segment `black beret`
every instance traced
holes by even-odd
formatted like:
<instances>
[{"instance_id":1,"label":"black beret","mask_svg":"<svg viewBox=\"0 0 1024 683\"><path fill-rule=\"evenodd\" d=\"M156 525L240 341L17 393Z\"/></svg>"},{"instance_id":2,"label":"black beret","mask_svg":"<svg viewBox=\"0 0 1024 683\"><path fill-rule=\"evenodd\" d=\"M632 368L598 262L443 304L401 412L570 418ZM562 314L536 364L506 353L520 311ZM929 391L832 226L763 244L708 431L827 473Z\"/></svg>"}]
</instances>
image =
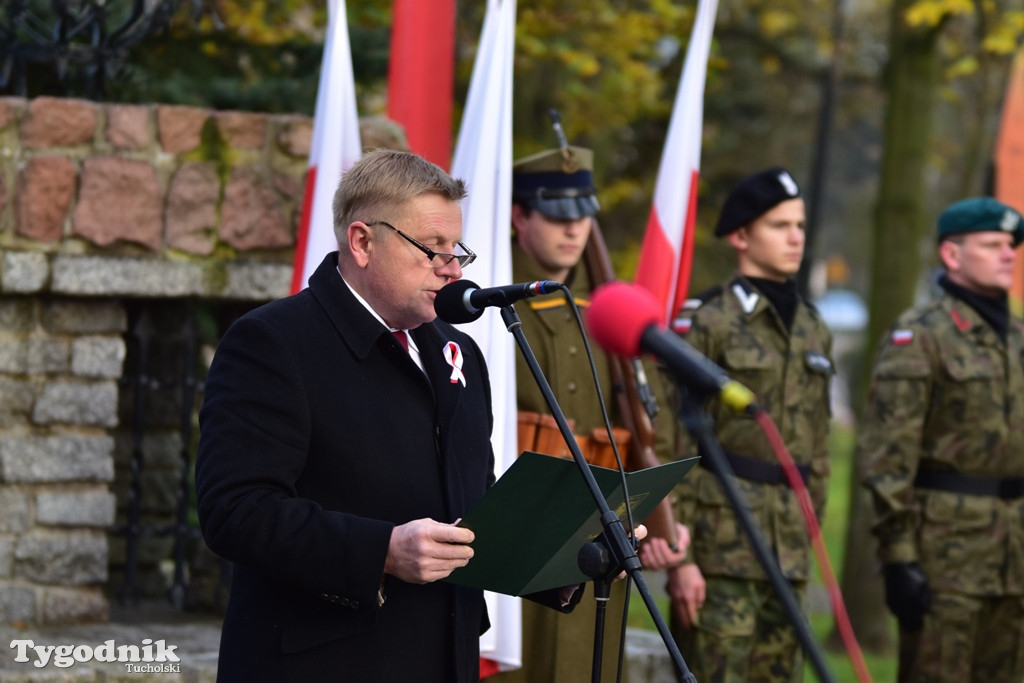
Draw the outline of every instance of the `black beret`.
<instances>
[{"instance_id":1,"label":"black beret","mask_svg":"<svg viewBox=\"0 0 1024 683\"><path fill-rule=\"evenodd\" d=\"M784 201L801 196L799 187L785 168L777 166L759 172L745 178L731 191L724 204L714 231L715 236L724 236L746 225Z\"/></svg>"},{"instance_id":2,"label":"black beret","mask_svg":"<svg viewBox=\"0 0 1024 683\"><path fill-rule=\"evenodd\" d=\"M939 218L937 235L940 242L950 236L972 232L993 231L1012 233L1015 246L1024 241L1024 222L1019 212L991 197L975 197L953 203L943 211Z\"/></svg>"}]
</instances>

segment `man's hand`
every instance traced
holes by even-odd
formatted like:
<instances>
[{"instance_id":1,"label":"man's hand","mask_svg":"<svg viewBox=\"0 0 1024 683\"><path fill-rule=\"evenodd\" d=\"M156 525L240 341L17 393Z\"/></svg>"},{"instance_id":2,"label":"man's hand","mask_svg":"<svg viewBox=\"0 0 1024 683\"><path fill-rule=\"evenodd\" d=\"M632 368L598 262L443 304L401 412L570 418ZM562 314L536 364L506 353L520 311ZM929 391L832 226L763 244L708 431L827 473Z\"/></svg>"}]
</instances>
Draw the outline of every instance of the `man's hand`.
<instances>
[{"instance_id":1,"label":"man's hand","mask_svg":"<svg viewBox=\"0 0 1024 683\"><path fill-rule=\"evenodd\" d=\"M677 546L675 550L671 548L665 539L658 537L652 537L647 540L640 549L640 559L645 569L664 570L680 566L686 558L690 541L690 534L687 527L677 522L676 526Z\"/></svg>"},{"instance_id":2,"label":"man's hand","mask_svg":"<svg viewBox=\"0 0 1024 683\"><path fill-rule=\"evenodd\" d=\"M455 569L466 565L475 553L469 545L476 537L471 530L429 519L419 519L394 527L389 543L384 572L409 583L424 584L445 578Z\"/></svg>"},{"instance_id":3,"label":"man's hand","mask_svg":"<svg viewBox=\"0 0 1024 683\"><path fill-rule=\"evenodd\" d=\"M667 587L673 611L678 620L687 630L691 630L696 622L698 613L704 603L706 595L706 582L700 570L696 564L687 564L668 570L668 580Z\"/></svg>"}]
</instances>

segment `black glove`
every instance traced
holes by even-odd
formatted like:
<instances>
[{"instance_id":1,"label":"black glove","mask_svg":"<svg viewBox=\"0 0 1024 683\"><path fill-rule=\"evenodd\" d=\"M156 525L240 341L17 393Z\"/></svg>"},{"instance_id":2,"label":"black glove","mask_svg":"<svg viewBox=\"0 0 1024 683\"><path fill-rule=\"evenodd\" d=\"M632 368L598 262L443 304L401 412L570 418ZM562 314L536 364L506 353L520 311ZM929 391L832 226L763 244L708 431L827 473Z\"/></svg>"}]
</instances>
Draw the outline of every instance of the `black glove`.
<instances>
[{"instance_id":1,"label":"black glove","mask_svg":"<svg viewBox=\"0 0 1024 683\"><path fill-rule=\"evenodd\" d=\"M916 562L909 563L894 563L884 565L885 596L887 606L897 619L902 629L909 631L920 631L923 626L923 615L929 611L931 604L931 596L927 577Z\"/></svg>"}]
</instances>

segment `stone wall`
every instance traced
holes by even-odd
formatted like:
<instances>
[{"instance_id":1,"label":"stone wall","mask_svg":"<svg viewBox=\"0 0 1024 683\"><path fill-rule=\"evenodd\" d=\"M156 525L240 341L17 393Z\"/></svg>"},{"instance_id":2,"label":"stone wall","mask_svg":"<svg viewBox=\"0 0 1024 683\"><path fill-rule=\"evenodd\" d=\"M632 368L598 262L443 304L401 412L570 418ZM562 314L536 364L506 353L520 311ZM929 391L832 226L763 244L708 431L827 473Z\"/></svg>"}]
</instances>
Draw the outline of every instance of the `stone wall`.
<instances>
[{"instance_id":1,"label":"stone wall","mask_svg":"<svg viewBox=\"0 0 1024 683\"><path fill-rule=\"evenodd\" d=\"M311 135L310 118L208 110L176 106L108 105L79 100L0 98L0 622L44 623L107 619L109 601L105 593L111 544L108 535L117 511L115 469L124 398L121 384L131 304L140 300L265 301L287 294Z\"/></svg>"}]
</instances>

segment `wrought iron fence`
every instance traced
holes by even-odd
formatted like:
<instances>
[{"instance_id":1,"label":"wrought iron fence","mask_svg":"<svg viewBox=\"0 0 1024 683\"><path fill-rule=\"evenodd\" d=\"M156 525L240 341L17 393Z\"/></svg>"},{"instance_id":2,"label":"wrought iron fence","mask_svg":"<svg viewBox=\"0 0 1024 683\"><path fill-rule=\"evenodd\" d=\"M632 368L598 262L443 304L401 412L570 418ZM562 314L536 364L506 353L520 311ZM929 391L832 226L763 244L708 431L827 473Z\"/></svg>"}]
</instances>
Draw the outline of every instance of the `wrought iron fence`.
<instances>
[{"instance_id":1,"label":"wrought iron fence","mask_svg":"<svg viewBox=\"0 0 1024 683\"><path fill-rule=\"evenodd\" d=\"M204 304L194 301L140 301L130 303L126 358L121 383L121 432L115 489L118 494L118 520L110 534L124 545L114 562L120 564L120 572L112 572L112 589L121 605L137 605L142 598L152 598L157 585L174 607L207 610L224 606L230 567L214 556L203 545L195 512L194 465L198 436L198 415L210 355L224 329L252 305Z\"/></svg>"},{"instance_id":2,"label":"wrought iron fence","mask_svg":"<svg viewBox=\"0 0 1024 683\"><path fill-rule=\"evenodd\" d=\"M30 74L45 72L55 85L48 89L51 94L66 95L73 89L92 99L103 99L110 82L121 76L129 48L148 35L165 29L184 0L5 0L0 5L0 91L19 96L27 96ZM208 12L207 0L188 0L193 5L193 20ZM77 80L79 88L71 87Z\"/></svg>"}]
</instances>

